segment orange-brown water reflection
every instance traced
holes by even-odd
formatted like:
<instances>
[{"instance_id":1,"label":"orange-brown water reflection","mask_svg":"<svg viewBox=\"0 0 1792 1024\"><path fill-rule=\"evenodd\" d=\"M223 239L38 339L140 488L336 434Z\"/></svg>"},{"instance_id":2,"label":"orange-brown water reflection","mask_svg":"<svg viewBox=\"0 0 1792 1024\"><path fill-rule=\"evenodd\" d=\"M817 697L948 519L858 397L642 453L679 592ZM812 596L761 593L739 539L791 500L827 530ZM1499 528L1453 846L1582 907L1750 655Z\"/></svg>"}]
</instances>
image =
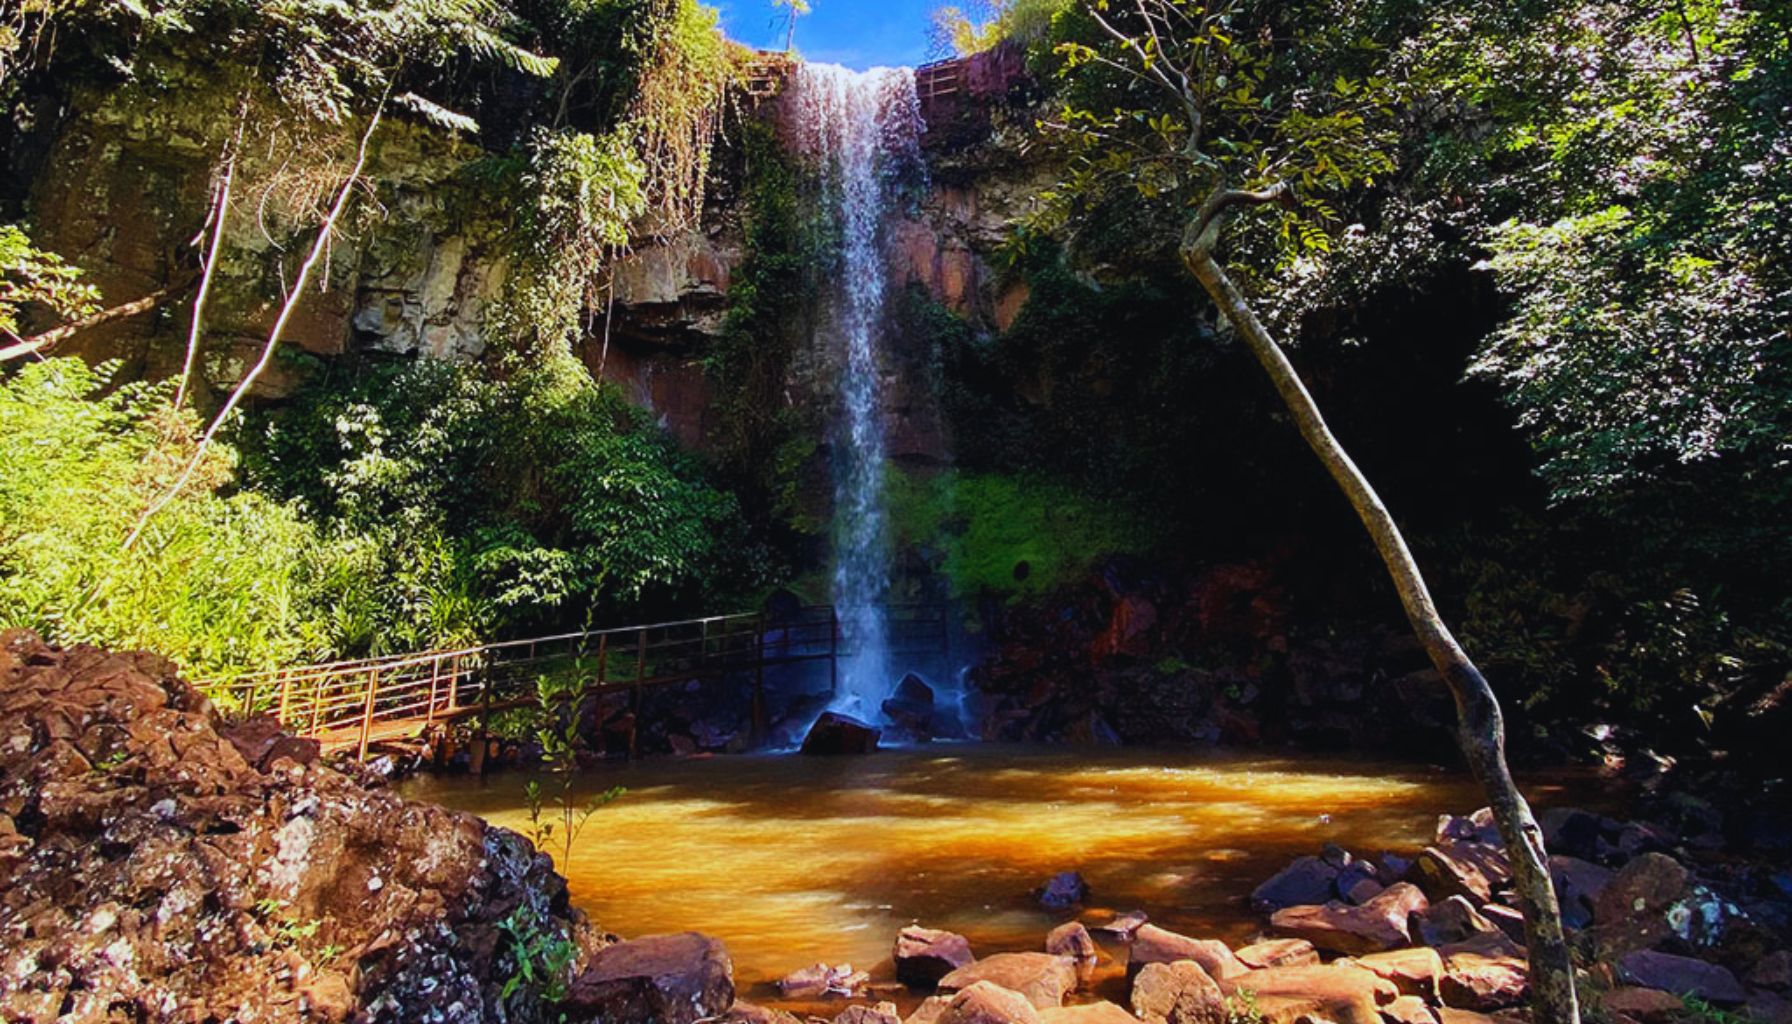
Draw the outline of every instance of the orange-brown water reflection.
<instances>
[{"instance_id":1,"label":"orange-brown water reflection","mask_svg":"<svg viewBox=\"0 0 1792 1024\"><path fill-rule=\"evenodd\" d=\"M1438 813L1470 810L1481 802L1472 783L1461 773L1359 761L1176 752L1051 750L956 746L883 752L867 758L823 759L776 755L656 761L585 773L578 781L581 793L623 784L630 793L594 816L566 865L573 898L602 927L628 936L693 929L725 940L743 990L763 998L765 983L805 964L849 962L886 980L895 931L911 921L963 932L979 953L1038 948L1046 931L1069 916L1042 911L1029 892L1055 871L1079 869L1091 885L1094 906L1082 916L1099 921L1103 909L1142 909L1164 927L1242 943L1262 924L1244 902L1253 887L1295 857L1331 841L1361 853L1419 845L1431 835ZM527 777L511 774L487 780L422 779L406 793L468 810L509 828L527 825L520 795ZM1538 803L1560 802L1560 785L1527 787Z\"/></svg>"}]
</instances>

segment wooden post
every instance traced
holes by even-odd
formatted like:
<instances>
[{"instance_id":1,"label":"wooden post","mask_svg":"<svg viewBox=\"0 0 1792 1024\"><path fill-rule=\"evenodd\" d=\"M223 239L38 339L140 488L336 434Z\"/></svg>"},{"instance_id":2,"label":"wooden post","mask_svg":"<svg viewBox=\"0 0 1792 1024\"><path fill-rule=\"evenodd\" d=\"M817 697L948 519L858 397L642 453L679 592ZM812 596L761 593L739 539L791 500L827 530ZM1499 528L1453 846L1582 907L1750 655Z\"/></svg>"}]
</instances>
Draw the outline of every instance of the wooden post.
<instances>
[{"instance_id":1,"label":"wooden post","mask_svg":"<svg viewBox=\"0 0 1792 1024\"><path fill-rule=\"evenodd\" d=\"M321 720L325 683L328 677L328 673L319 672L317 676L317 680L314 690L310 726L306 735L312 737L317 736L322 725Z\"/></svg>"},{"instance_id":2,"label":"wooden post","mask_svg":"<svg viewBox=\"0 0 1792 1024\"><path fill-rule=\"evenodd\" d=\"M607 668L608 646L608 632L603 632L600 636L598 659L597 684L600 687L604 686Z\"/></svg>"},{"instance_id":3,"label":"wooden post","mask_svg":"<svg viewBox=\"0 0 1792 1024\"><path fill-rule=\"evenodd\" d=\"M365 762L367 754L378 680L378 668L370 672L362 719L358 753L358 761Z\"/></svg>"},{"instance_id":4,"label":"wooden post","mask_svg":"<svg viewBox=\"0 0 1792 1024\"><path fill-rule=\"evenodd\" d=\"M839 678L839 651L840 631L837 610L831 605L829 608L830 624L830 695L837 695Z\"/></svg>"},{"instance_id":5,"label":"wooden post","mask_svg":"<svg viewBox=\"0 0 1792 1024\"><path fill-rule=\"evenodd\" d=\"M457 711L459 706L458 694L461 675L462 656L458 654L454 656L450 671L450 684L447 711L452 712Z\"/></svg>"},{"instance_id":6,"label":"wooden post","mask_svg":"<svg viewBox=\"0 0 1792 1024\"><path fill-rule=\"evenodd\" d=\"M426 705L425 726L426 731L433 725L435 709L438 697L441 666L441 656L437 654L431 658L431 672L429 698Z\"/></svg>"},{"instance_id":7,"label":"wooden post","mask_svg":"<svg viewBox=\"0 0 1792 1024\"><path fill-rule=\"evenodd\" d=\"M281 678L280 695L277 716L277 721L283 729L289 729L289 713L292 682L291 673L283 672Z\"/></svg>"}]
</instances>

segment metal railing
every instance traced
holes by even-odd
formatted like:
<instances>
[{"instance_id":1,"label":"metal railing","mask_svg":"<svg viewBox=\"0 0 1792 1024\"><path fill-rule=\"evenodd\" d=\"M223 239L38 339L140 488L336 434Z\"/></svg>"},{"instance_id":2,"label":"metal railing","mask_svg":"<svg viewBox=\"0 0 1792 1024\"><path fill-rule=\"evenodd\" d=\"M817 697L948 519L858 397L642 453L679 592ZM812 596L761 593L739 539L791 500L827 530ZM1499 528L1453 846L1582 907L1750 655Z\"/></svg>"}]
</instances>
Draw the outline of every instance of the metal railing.
<instances>
[{"instance_id":1,"label":"metal railing","mask_svg":"<svg viewBox=\"0 0 1792 1024\"><path fill-rule=\"evenodd\" d=\"M646 687L752 673L756 731L762 731L764 670L769 666L827 660L836 686L839 660L855 653L856 639L830 606L815 606L781 617L747 613L580 632L435 651L281 668L201 686L228 716L271 713L286 732L317 740L328 751L354 748L363 760L371 743L422 733L440 722L534 702L536 679L553 674L569 675L576 694L631 689L636 709ZM945 651L948 640L944 608L898 606L887 614L887 642L893 652Z\"/></svg>"}]
</instances>

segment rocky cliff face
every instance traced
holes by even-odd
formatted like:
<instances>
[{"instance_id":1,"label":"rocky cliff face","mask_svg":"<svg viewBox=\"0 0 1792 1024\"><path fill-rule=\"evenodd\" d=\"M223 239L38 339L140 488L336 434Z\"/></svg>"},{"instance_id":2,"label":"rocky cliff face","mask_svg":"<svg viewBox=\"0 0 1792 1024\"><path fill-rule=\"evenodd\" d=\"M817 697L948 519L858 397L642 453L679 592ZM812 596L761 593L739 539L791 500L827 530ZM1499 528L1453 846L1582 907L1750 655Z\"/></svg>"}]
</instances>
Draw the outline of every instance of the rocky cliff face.
<instances>
[{"instance_id":1,"label":"rocky cliff face","mask_svg":"<svg viewBox=\"0 0 1792 1024\"><path fill-rule=\"evenodd\" d=\"M316 746L254 725L225 731L209 704L154 655L53 648L20 631L0 636L0 896L0 1018L15 1022L138 1020L337 1021L532 1021L547 1017L540 985L506 986L528 968L540 979L556 955L566 972L606 943L568 903L565 883L524 838L465 814L400 798L316 762Z\"/></svg>"}]
</instances>

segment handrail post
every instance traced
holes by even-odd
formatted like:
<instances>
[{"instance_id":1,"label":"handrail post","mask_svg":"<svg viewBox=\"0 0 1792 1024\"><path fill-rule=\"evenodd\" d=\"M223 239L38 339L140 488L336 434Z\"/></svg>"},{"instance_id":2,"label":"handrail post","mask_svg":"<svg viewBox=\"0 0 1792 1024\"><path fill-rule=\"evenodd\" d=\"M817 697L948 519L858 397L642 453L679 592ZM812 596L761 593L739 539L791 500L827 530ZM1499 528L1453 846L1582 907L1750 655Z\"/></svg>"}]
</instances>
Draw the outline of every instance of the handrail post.
<instances>
[{"instance_id":1,"label":"handrail post","mask_svg":"<svg viewBox=\"0 0 1792 1024\"><path fill-rule=\"evenodd\" d=\"M362 719L358 753L358 760L364 763L366 760L378 681L378 668L370 671Z\"/></svg>"},{"instance_id":2,"label":"handrail post","mask_svg":"<svg viewBox=\"0 0 1792 1024\"><path fill-rule=\"evenodd\" d=\"M287 729L291 694L292 678L290 672L281 672L281 678L280 695L277 716L277 721L282 729Z\"/></svg>"},{"instance_id":3,"label":"handrail post","mask_svg":"<svg viewBox=\"0 0 1792 1024\"><path fill-rule=\"evenodd\" d=\"M441 656L438 652L431 660L431 672L429 696L425 711L425 730L433 726L436 705L438 698L441 667Z\"/></svg>"},{"instance_id":4,"label":"handrail post","mask_svg":"<svg viewBox=\"0 0 1792 1024\"><path fill-rule=\"evenodd\" d=\"M321 721L325 686L328 674L319 672L314 689L312 710L309 728L306 735L313 738L319 735L322 725Z\"/></svg>"},{"instance_id":5,"label":"handrail post","mask_svg":"<svg viewBox=\"0 0 1792 1024\"><path fill-rule=\"evenodd\" d=\"M601 688L605 683L608 654L608 642L609 632L600 633L600 641L598 655L597 686Z\"/></svg>"}]
</instances>

